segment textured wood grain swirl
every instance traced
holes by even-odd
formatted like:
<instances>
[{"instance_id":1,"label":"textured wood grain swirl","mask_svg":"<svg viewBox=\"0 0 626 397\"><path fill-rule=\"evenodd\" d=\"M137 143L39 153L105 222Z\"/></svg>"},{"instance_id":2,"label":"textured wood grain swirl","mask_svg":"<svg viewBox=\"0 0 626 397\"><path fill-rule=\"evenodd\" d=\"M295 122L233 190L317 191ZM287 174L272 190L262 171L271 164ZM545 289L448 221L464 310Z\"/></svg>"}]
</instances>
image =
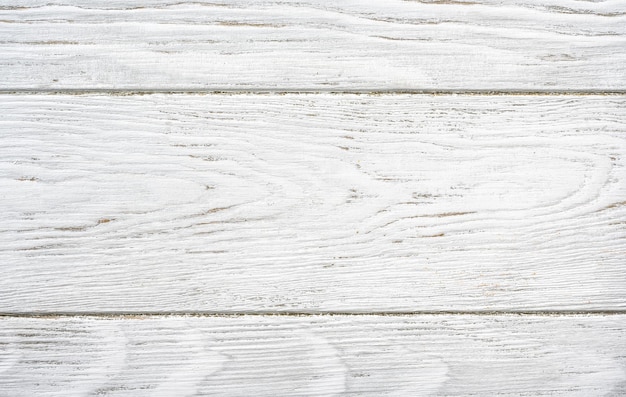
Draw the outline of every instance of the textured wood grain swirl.
<instances>
[{"instance_id":1,"label":"textured wood grain swirl","mask_svg":"<svg viewBox=\"0 0 626 397\"><path fill-rule=\"evenodd\" d=\"M0 98L1 219L0 258L9 269L0 280L0 311L213 311L320 310L324 311L517 310L616 310L625 308L626 277L624 273L626 208L625 170L626 103L623 97L566 97L384 96L321 94L317 95L119 96L4 96Z\"/></svg>"}]
</instances>

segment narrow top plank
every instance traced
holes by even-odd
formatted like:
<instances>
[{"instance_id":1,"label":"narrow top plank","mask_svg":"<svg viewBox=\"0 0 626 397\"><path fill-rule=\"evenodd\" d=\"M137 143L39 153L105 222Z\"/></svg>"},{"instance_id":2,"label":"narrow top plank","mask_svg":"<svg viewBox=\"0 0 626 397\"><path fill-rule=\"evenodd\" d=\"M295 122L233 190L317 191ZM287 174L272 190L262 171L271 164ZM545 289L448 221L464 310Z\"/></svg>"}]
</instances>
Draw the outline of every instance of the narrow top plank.
<instances>
[{"instance_id":1,"label":"narrow top plank","mask_svg":"<svg viewBox=\"0 0 626 397\"><path fill-rule=\"evenodd\" d=\"M24 0L3 2L0 12L0 89L68 89L72 88L137 89L317 89L506 89L611 90L626 88L626 3L619 1L593 2L559 1L517 1L504 3L497 1L273 1L143 1L139 4L133 1Z\"/></svg>"}]
</instances>

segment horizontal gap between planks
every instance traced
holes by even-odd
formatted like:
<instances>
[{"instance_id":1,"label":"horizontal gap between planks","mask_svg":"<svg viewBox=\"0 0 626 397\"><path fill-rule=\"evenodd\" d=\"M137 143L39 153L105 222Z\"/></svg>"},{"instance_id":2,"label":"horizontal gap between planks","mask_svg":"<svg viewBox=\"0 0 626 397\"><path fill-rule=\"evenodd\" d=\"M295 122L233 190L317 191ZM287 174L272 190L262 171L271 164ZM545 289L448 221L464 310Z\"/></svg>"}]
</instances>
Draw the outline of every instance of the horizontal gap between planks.
<instances>
[{"instance_id":1,"label":"horizontal gap between planks","mask_svg":"<svg viewBox=\"0 0 626 397\"><path fill-rule=\"evenodd\" d=\"M262 316L285 317L344 316L378 316L395 317L418 316L554 316L595 316L626 315L626 310L589 310L585 311L571 310L548 310L526 311L492 311L479 310L475 311L372 311L368 312L352 311L162 311L143 311L97 312L67 311L45 312L0 312L0 318L47 318L70 317L119 318L154 317L182 316L195 317L223 317Z\"/></svg>"},{"instance_id":2,"label":"horizontal gap between planks","mask_svg":"<svg viewBox=\"0 0 626 397\"><path fill-rule=\"evenodd\" d=\"M304 89L271 89L267 88L249 89L149 89L85 89L81 88L73 89L51 89L0 89L0 95L90 95L99 94L123 96L132 96L158 94L182 94L205 95L241 95L245 94L266 95L307 94L349 94L372 95L432 95L443 96L464 95L487 96L507 96L511 95L528 96L616 96L626 95L626 90L495 90L467 89Z\"/></svg>"}]
</instances>

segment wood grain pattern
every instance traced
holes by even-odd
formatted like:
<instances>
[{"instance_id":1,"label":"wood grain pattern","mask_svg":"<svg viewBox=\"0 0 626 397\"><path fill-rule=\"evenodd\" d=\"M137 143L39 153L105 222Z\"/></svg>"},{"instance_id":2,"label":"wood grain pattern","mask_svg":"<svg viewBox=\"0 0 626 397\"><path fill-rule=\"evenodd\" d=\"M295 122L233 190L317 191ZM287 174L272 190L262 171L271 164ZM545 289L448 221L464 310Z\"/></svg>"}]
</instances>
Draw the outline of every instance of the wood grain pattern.
<instances>
[{"instance_id":1,"label":"wood grain pattern","mask_svg":"<svg viewBox=\"0 0 626 397\"><path fill-rule=\"evenodd\" d=\"M338 316L288 317L262 316L227 318L167 317L124 319L69 318L39 319L3 318L0 330L0 397L60 396L257 396L321 396L344 395L375 396L622 396L626 391L626 358L623 353L626 341L626 316L607 316L540 317L534 316Z\"/></svg>"},{"instance_id":2,"label":"wood grain pattern","mask_svg":"<svg viewBox=\"0 0 626 397\"><path fill-rule=\"evenodd\" d=\"M622 96L516 96L318 95L158 95L138 96L0 95L0 296L0 312L75 311L239 311L620 310L626 309L625 239L626 235L626 98Z\"/></svg>"},{"instance_id":3,"label":"wood grain pattern","mask_svg":"<svg viewBox=\"0 0 626 397\"><path fill-rule=\"evenodd\" d=\"M12 0L2 2L0 13L0 89L65 89L69 88L164 89L364 89L475 89L500 90L523 89L626 89L626 3L622 1L522 0L504 2L493 0L459 1L238 1L150 1Z\"/></svg>"}]
</instances>

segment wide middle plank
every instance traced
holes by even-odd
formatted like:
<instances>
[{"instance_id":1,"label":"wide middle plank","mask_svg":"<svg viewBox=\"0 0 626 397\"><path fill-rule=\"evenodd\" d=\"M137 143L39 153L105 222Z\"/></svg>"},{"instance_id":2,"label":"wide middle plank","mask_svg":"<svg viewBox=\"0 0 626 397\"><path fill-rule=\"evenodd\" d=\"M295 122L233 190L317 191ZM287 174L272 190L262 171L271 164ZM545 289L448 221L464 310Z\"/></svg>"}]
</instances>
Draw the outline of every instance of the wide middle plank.
<instances>
[{"instance_id":1,"label":"wide middle plank","mask_svg":"<svg viewBox=\"0 0 626 397\"><path fill-rule=\"evenodd\" d=\"M58 311L246 311L617 310L626 308L625 238L626 234L626 98L622 96L387 96L314 94L310 95L158 95L138 96L0 95L0 312Z\"/></svg>"}]
</instances>

